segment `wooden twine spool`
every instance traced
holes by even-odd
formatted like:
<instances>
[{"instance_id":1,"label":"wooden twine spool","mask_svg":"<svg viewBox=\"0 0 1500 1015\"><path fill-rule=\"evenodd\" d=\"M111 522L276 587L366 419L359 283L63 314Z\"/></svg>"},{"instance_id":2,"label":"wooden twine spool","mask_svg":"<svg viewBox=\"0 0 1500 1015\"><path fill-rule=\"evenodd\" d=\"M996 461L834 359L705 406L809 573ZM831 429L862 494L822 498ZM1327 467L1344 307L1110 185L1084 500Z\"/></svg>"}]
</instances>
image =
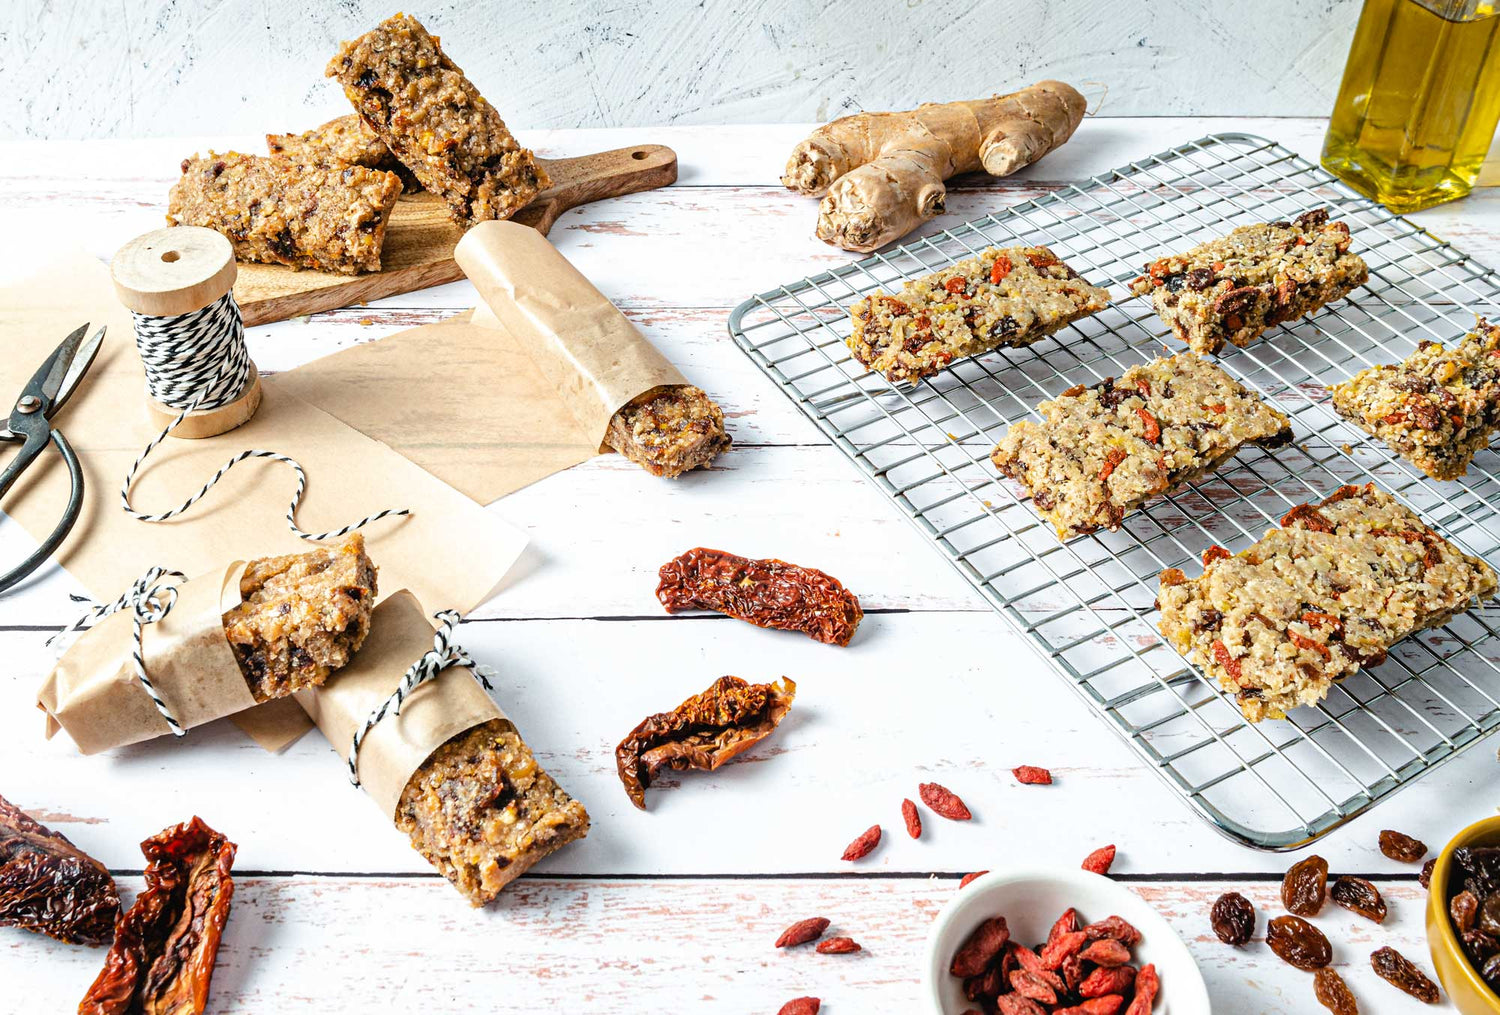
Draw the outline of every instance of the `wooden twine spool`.
<instances>
[{"instance_id":1,"label":"wooden twine spool","mask_svg":"<svg viewBox=\"0 0 1500 1015\"><path fill-rule=\"evenodd\" d=\"M191 335L174 344L168 362L160 362L160 345L147 346L145 331L156 333L176 326L176 319L211 306L225 298L232 307L232 290L237 271L232 246L223 235L207 228L185 226L158 229L135 238L117 252L110 267L119 300L136 315L137 344L149 374L193 365L195 357ZM171 432L174 437L204 438L230 431L252 417L261 402L262 390L257 369L243 352L243 330L236 307L231 320L226 317L220 326L231 331L220 338L234 346L246 365L243 382L220 403L191 410ZM167 427L194 401L189 394L176 406L152 394L149 378L145 406L148 417L156 427Z\"/></svg>"}]
</instances>

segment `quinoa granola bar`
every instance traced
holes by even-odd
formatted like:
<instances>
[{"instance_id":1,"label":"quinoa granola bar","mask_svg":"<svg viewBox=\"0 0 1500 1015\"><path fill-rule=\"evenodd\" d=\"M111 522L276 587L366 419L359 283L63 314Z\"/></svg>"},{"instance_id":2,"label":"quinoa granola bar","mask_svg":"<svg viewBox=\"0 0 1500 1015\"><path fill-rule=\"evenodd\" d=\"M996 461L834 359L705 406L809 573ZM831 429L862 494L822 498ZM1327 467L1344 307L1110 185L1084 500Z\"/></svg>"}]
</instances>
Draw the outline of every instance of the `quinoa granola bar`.
<instances>
[{"instance_id":1,"label":"quinoa granola bar","mask_svg":"<svg viewBox=\"0 0 1500 1015\"><path fill-rule=\"evenodd\" d=\"M1407 635L1440 624L1496 591L1496 573L1483 561L1460 551L1425 525L1417 515L1369 483L1343 487L1318 504L1299 504L1255 544L1234 556L1218 546L1207 550L1203 575L1190 580L1178 568L1162 571L1158 599L1160 630L1169 643L1232 694L1249 721L1284 717L1291 709L1323 700L1333 682L1384 660L1390 647Z\"/></svg>"},{"instance_id":2,"label":"quinoa granola bar","mask_svg":"<svg viewBox=\"0 0 1500 1015\"><path fill-rule=\"evenodd\" d=\"M898 297L879 291L851 305L853 331L847 342L855 359L895 383L912 383L945 369L954 359L977 355L1001 346L1027 346L1079 319L1101 310L1109 301L1107 290L1089 284L1045 247L1018 247L1001 249L991 248L942 270L904 284Z\"/></svg>"},{"instance_id":3,"label":"quinoa granola bar","mask_svg":"<svg viewBox=\"0 0 1500 1015\"><path fill-rule=\"evenodd\" d=\"M376 568L365 553L363 537L355 532L336 547L317 549L306 553L259 559L249 562L240 580L241 603L222 615L225 634L255 700L260 703L309 686L321 686L332 672L345 666L366 637L377 592Z\"/></svg>"},{"instance_id":4,"label":"quinoa granola bar","mask_svg":"<svg viewBox=\"0 0 1500 1015\"><path fill-rule=\"evenodd\" d=\"M605 440L610 447L656 476L677 478L686 471L706 465L721 452L728 449L732 442L724 427L722 410L699 388L689 385L675 385L633 402L616 412L610 421Z\"/></svg>"},{"instance_id":5,"label":"quinoa granola bar","mask_svg":"<svg viewBox=\"0 0 1500 1015\"><path fill-rule=\"evenodd\" d=\"M339 81L357 112L428 191L446 200L453 219L461 225L513 216L552 182L531 151L519 146L494 108L443 51L438 42L414 17L398 13L358 38L343 43L325 73Z\"/></svg>"},{"instance_id":6,"label":"quinoa granola bar","mask_svg":"<svg viewBox=\"0 0 1500 1015\"><path fill-rule=\"evenodd\" d=\"M207 157L195 156L181 162L182 176L169 193L168 224L210 227L229 238L238 259L346 274L380 270L380 255L391 211L402 186L395 174L356 165L301 166L289 160L230 152L222 155L210 152Z\"/></svg>"},{"instance_id":7,"label":"quinoa granola bar","mask_svg":"<svg viewBox=\"0 0 1500 1015\"><path fill-rule=\"evenodd\" d=\"M508 884L543 857L588 833L590 819L582 804L572 798L542 769L509 720L496 718L465 731L439 747L407 782L397 807L395 825L409 836L413 846L477 907L489 903Z\"/></svg>"},{"instance_id":8,"label":"quinoa granola bar","mask_svg":"<svg viewBox=\"0 0 1500 1015\"><path fill-rule=\"evenodd\" d=\"M266 138L268 150L272 156L285 158L297 164L312 165L356 165L395 173L402 181L404 190L409 193L422 189L415 177L357 114L347 114L299 134L267 134Z\"/></svg>"},{"instance_id":9,"label":"quinoa granola bar","mask_svg":"<svg viewBox=\"0 0 1500 1015\"><path fill-rule=\"evenodd\" d=\"M1494 432L1500 428L1500 327L1479 318L1475 329L1451 350L1434 341L1422 341L1415 352L1399 365L1378 365L1360 372L1348 381L1328 388L1334 407L1343 416L1381 440L1433 478L1443 480L1464 476L1475 454L1487 447Z\"/></svg>"},{"instance_id":10,"label":"quinoa granola bar","mask_svg":"<svg viewBox=\"0 0 1500 1015\"><path fill-rule=\"evenodd\" d=\"M1130 282L1131 291L1137 295L1151 294L1156 312L1192 350L1217 354L1227 342L1244 347L1273 325L1309 314L1367 281L1368 271L1364 260L1349 251L1350 231L1344 222L1330 222L1327 208L1309 210L1293 220L1247 225L1181 254L1159 259L1147 265L1147 273Z\"/></svg>"},{"instance_id":11,"label":"quinoa granola bar","mask_svg":"<svg viewBox=\"0 0 1500 1015\"><path fill-rule=\"evenodd\" d=\"M1001 473L1026 485L1039 513L1054 526L1063 540L1101 528L1118 529L1123 518L1153 497L1212 470L1252 442L1270 446L1291 440L1288 418L1242 386L1211 362L1189 351L1128 369L1121 377L1090 386L1077 385L1038 406L1043 422L1024 420L1012 425L990 456Z\"/></svg>"}]
</instances>

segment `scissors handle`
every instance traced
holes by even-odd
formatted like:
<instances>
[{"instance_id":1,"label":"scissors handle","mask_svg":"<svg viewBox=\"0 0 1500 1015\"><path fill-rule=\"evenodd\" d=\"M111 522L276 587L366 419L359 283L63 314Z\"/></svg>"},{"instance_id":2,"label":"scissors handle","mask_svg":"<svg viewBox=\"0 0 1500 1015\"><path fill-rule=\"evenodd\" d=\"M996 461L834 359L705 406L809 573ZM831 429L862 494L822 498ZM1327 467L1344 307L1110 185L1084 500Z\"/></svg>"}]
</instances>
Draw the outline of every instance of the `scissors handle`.
<instances>
[{"instance_id":1,"label":"scissors handle","mask_svg":"<svg viewBox=\"0 0 1500 1015\"><path fill-rule=\"evenodd\" d=\"M62 432L54 429L50 431L50 436L68 467L71 487L70 496L62 517L50 535L20 565L0 576L0 593L5 592L31 573L57 549L72 529L81 511L84 488L84 479L78 458ZM35 459L41 447L32 448L28 454L29 443L23 446L20 456L0 476L0 493L11 484L24 466Z\"/></svg>"}]
</instances>

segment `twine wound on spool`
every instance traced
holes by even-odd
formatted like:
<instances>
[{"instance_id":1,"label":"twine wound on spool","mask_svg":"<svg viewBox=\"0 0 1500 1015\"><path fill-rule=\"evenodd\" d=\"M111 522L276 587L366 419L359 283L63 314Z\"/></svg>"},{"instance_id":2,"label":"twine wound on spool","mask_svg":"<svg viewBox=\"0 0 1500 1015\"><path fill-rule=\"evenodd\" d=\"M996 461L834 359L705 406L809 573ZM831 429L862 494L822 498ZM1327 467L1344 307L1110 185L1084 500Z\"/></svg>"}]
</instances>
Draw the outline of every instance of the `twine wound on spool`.
<instances>
[{"instance_id":1,"label":"twine wound on spool","mask_svg":"<svg viewBox=\"0 0 1500 1015\"><path fill-rule=\"evenodd\" d=\"M232 292L236 270L232 247L220 233L197 227L174 227L139 236L118 252L111 266L119 299L132 311L138 350L146 373L148 414L163 427L130 466L120 491L123 511L140 521L159 522L181 515L199 501L240 461L265 457L289 465L297 475L296 490L286 513L287 525L300 539L316 541L338 538L383 518L410 515L409 509L385 509L339 529L309 534L297 525L295 515L306 488L307 476L299 462L278 452L258 449L243 450L226 461L200 489L175 508L153 513L138 510L130 503L130 489L147 456L170 435L195 439L224 433L249 419L261 402L260 378L247 350L241 314Z\"/></svg>"}]
</instances>

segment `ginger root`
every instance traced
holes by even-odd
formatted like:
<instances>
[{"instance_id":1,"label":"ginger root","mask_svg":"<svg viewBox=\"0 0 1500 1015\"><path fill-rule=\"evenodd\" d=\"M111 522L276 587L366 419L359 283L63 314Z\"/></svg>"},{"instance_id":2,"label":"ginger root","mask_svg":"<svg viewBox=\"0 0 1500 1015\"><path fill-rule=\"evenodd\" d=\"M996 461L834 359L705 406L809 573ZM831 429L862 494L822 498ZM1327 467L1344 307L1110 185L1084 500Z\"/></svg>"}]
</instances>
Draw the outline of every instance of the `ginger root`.
<instances>
[{"instance_id":1,"label":"ginger root","mask_svg":"<svg viewBox=\"0 0 1500 1015\"><path fill-rule=\"evenodd\" d=\"M1030 164L1068 140L1081 121L1087 103L1081 94L1064 82L1045 80L1010 94L978 100L923 104L913 111L862 113L841 118L817 129L794 149L781 180L787 188L811 196L823 195L817 226L817 237L850 251L869 252L902 236L945 210L945 181L954 174L983 170L1002 177Z\"/></svg>"}]
</instances>

